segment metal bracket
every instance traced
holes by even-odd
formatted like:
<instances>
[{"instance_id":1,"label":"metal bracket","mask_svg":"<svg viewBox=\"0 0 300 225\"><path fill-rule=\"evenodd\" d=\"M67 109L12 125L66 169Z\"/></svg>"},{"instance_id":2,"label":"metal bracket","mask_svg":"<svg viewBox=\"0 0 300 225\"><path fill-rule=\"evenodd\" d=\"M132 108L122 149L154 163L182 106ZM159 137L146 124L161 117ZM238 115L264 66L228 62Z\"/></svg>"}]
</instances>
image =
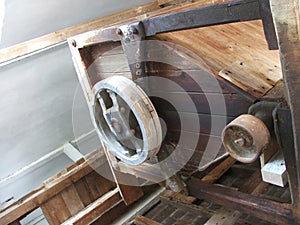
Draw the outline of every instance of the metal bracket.
<instances>
[{"instance_id":1,"label":"metal bracket","mask_svg":"<svg viewBox=\"0 0 300 225\"><path fill-rule=\"evenodd\" d=\"M126 25L124 25L120 26L117 30L117 34L122 36L121 39L122 46L125 54L127 58L128 62L132 75L132 80L136 80L141 77L145 76L146 64L145 62L142 62L143 56L144 53L145 55L145 50L142 46L141 43L145 38L145 33L143 23L141 21Z\"/></svg>"}]
</instances>

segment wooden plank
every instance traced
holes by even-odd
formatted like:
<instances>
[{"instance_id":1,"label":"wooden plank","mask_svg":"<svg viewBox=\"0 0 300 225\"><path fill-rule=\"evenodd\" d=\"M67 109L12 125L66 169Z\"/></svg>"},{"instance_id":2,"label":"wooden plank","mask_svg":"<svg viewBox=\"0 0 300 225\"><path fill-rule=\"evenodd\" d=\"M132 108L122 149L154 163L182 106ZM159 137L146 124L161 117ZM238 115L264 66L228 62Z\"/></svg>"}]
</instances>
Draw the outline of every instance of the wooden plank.
<instances>
[{"instance_id":1,"label":"wooden plank","mask_svg":"<svg viewBox=\"0 0 300 225\"><path fill-rule=\"evenodd\" d=\"M205 224L206 225L217 225L215 224L222 225L234 225L239 218L240 214L238 211L227 209L223 207L214 214Z\"/></svg>"},{"instance_id":2,"label":"wooden plank","mask_svg":"<svg viewBox=\"0 0 300 225\"><path fill-rule=\"evenodd\" d=\"M100 197L101 195L100 190L99 190L96 182L96 178L97 180L99 176L97 173L97 172L94 171L92 172L85 177L85 181L87 184L89 190L93 198L93 202L94 201Z\"/></svg>"},{"instance_id":3,"label":"wooden plank","mask_svg":"<svg viewBox=\"0 0 300 225\"><path fill-rule=\"evenodd\" d=\"M89 190L88 186L85 180L85 178L81 178L83 179L78 180L74 185L79 196L84 206L85 207L91 203L92 203L93 199L93 197Z\"/></svg>"},{"instance_id":4,"label":"wooden plank","mask_svg":"<svg viewBox=\"0 0 300 225\"><path fill-rule=\"evenodd\" d=\"M212 170L211 172L201 179L201 181L209 183L213 183L217 181L227 170L231 168L231 166L235 164L236 160L230 156Z\"/></svg>"},{"instance_id":5,"label":"wooden plank","mask_svg":"<svg viewBox=\"0 0 300 225\"><path fill-rule=\"evenodd\" d=\"M160 196L161 202L163 202L165 204L173 206L184 211L188 211L193 212L193 213L202 215L203 213L209 215L213 215L214 213L214 211L206 208L199 205L193 204L197 199L195 197L183 195L183 194L173 192L169 190L165 190Z\"/></svg>"},{"instance_id":6,"label":"wooden plank","mask_svg":"<svg viewBox=\"0 0 300 225\"><path fill-rule=\"evenodd\" d=\"M219 73L220 76L237 86L243 90L258 98L262 97L265 93L269 91L282 77L280 71L276 71L272 68L264 67L258 68L249 66L248 62L242 61L237 61L232 64L222 69Z\"/></svg>"},{"instance_id":7,"label":"wooden plank","mask_svg":"<svg viewBox=\"0 0 300 225\"><path fill-rule=\"evenodd\" d=\"M95 168L100 166L107 162L107 160L102 151L97 151L97 154L93 154L91 158L89 158L82 164L72 170L68 171L68 172L52 182L51 182L45 187L33 192L33 194L27 195L27 197L22 199L14 204L6 210L0 213L0 224L8 224L29 213L36 209L45 202L52 197L63 190L70 185L93 171L93 167Z\"/></svg>"},{"instance_id":8,"label":"wooden plank","mask_svg":"<svg viewBox=\"0 0 300 225\"><path fill-rule=\"evenodd\" d=\"M63 199L61 194L59 194L46 201L43 205L42 203L41 208L47 220L50 224L51 225L59 225L68 219L72 216L70 212L65 203L64 199Z\"/></svg>"},{"instance_id":9,"label":"wooden plank","mask_svg":"<svg viewBox=\"0 0 300 225\"><path fill-rule=\"evenodd\" d=\"M114 164L116 167L117 163L117 160L115 156L105 147L105 153L108 159L109 165L111 169L113 177L120 191L120 194L126 205L129 205L133 203L139 199L144 195L144 193L136 177L133 175L127 173L123 173L114 167Z\"/></svg>"},{"instance_id":10,"label":"wooden plank","mask_svg":"<svg viewBox=\"0 0 300 225\"><path fill-rule=\"evenodd\" d=\"M299 135L300 131L300 104L299 100L300 70L300 45L298 25L299 11L293 0L286 0L282 1L276 0L270 0L271 9L276 29L281 57L283 75L285 86L286 99L291 110L293 132L295 151L295 160L300 158L300 139ZM290 162L290 166L296 166L296 174L292 170L290 175L297 175L289 180L298 180L290 184L290 186L298 185L293 194L294 206L294 214L298 223L300 223L300 201L299 197L300 183L299 184L300 176L300 161L296 160L294 165Z\"/></svg>"},{"instance_id":11,"label":"wooden plank","mask_svg":"<svg viewBox=\"0 0 300 225\"><path fill-rule=\"evenodd\" d=\"M151 98L155 108L162 110L174 111L174 106L176 106L176 110L180 112L184 112L215 115L225 116L227 111L227 116L237 116L247 112L249 107L253 102L250 101L238 94L230 94L206 93L184 92L169 92L158 91L150 93L154 97L156 96L161 98ZM210 104L213 106L223 106L224 104L224 109L213 110L214 112L211 111ZM166 104L167 101L173 105L173 108L170 108L170 104ZM164 98L164 101L160 100ZM240 107L235 107L238 105Z\"/></svg>"},{"instance_id":12,"label":"wooden plank","mask_svg":"<svg viewBox=\"0 0 300 225\"><path fill-rule=\"evenodd\" d=\"M18 221L15 221L9 224L7 225L20 225L22 224Z\"/></svg>"},{"instance_id":13,"label":"wooden plank","mask_svg":"<svg viewBox=\"0 0 300 225\"><path fill-rule=\"evenodd\" d=\"M74 185L72 184L63 191L61 193L63 199L66 205L72 216L73 216L83 209L84 208L84 204L82 202Z\"/></svg>"},{"instance_id":14,"label":"wooden plank","mask_svg":"<svg viewBox=\"0 0 300 225\"><path fill-rule=\"evenodd\" d=\"M162 224L155 221L141 215L137 215L137 217L135 219L133 224L138 225L160 225Z\"/></svg>"},{"instance_id":15,"label":"wooden plank","mask_svg":"<svg viewBox=\"0 0 300 225\"><path fill-rule=\"evenodd\" d=\"M94 221L102 215L103 213L112 208L118 203L121 201L121 196L119 195L119 191L117 188L107 193L97 200L81 211L73 217L63 223L63 225L84 225L92 223Z\"/></svg>"},{"instance_id":16,"label":"wooden plank","mask_svg":"<svg viewBox=\"0 0 300 225\"><path fill-rule=\"evenodd\" d=\"M190 50L200 57L212 72L216 75L223 69L237 61L246 62L249 66L249 68L258 68L258 70L262 70L264 74L268 75L269 73L264 71L270 70L271 74L275 74L280 77L281 73L279 55L277 50L269 51L265 40L261 21L248 21L250 22L245 22L229 24L179 31L163 34L156 35L157 38L161 40L166 40L182 46Z\"/></svg>"},{"instance_id":17,"label":"wooden plank","mask_svg":"<svg viewBox=\"0 0 300 225\"><path fill-rule=\"evenodd\" d=\"M108 26L117 23L123 23L126 21L130 20L130 18L145 14L145 13L159 9L157 2L150 2L150 3L140 6L107 16L84 23L63 29L25 42L16 45L5 49L0 50L0 63L2 63L25 55L40 50L45 49L49 47L65 41L71 37L91 30L98 29L104 26Z\"/></svg>"},{"instance_id":18,"label":"wooden plank","mask_svg":"<svg viewBox=\"0 0 300 225\"><path fill-rule=\"evenodd\" d=\"M79 34L97 29L114 25L118 24L122 24L130 22L160 15L168 13L176 12L209 5L214 4L231 1L231 0L206 0L202 1L198 1L193 3L186 3L180 4L176 6L161 9L156 1L140 6L107 16L84 23L67 28L27 41L5 49L0 49L0 64L19 58L23 57L30 54L50 47L58 44L65 41L69 38Z\"/></svg>"},{"instance_id":19,"label":"wooden plank","mask_svg":"<svg viewBox=\"0 0 300 225\"><path fill-rule=\"evenodd\" d=\"M188 188L191 195L214 203L226 206L226 207L238 210L242 213L245 213L273 223L280 224L294 224L295 222L293 219L291 205L287 204L283 204L276 202L264 199L259 198L254 196L226 188L203 182L199 179L193 178L187 182Z\"/></svg>"},{"instance_id":20,"label":"wooden plank","mask_svg":"<svg viewBox=\"0 0 300 225\"><path fill-rule=\"evenodd\" d=\"M278 43L276 35L275 28L271 11L270 6L269 0L259 0L260 9L260 13L262 18L263 26L266 39L270 50L277 50L278 48Z\"/></svg>"}]
</instances>

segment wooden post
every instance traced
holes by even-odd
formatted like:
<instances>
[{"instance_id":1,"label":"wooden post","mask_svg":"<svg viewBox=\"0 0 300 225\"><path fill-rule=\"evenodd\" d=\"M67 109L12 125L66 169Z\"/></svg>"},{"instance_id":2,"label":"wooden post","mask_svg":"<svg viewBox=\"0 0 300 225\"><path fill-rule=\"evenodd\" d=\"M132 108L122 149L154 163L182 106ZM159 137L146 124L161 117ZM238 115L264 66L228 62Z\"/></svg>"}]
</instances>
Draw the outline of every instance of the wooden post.
<instances>
[{"instance_id":1,"label":"wooden post","mask_svg":"<svg viewBox=\"0 0 300 225\"><path fill-rule=\"evenodd\" d=\"M295 165L297 173L295 175L297 180L299 181L300 177L300 106L300 94L299 90L300 82L300 45L298 25L299 11L294 0L270 0L271 9L276 29L281 59L283 76L286 92L286 99L289 105L291 111L294 142L295 152L294 152L296 161ZM298 182L297 190L292 197L294 201L293 212L298 222L300 222L300 209L299 194L300 186ZM293 162L287 162L291 164Z\"/></svg>"}]
</instances>

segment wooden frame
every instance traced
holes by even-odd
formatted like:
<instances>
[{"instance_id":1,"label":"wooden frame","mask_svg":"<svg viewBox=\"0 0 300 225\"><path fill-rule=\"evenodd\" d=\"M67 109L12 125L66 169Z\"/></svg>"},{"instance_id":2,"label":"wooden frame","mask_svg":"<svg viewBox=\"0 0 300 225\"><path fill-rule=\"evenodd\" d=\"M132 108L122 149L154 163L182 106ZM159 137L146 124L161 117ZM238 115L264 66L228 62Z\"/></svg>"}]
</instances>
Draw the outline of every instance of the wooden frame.
<instances>
[{"instance_id":1,"label":"wooden frame","mask_svg":"<svg viewBox=\"0 0 300 225\"><path fill-rule=\"evenodd\" d=\"M288 51L293 47L298 50L298 44L295 40L291 43L288 35L294 35L299 42L299 36L292 33L286 33L287 28L282 28L283 26L280 22L285 21L288 25L290 22L280 17L281 13L277 12L271 0L271 7L268 1L250 1L233 1L215 5L197 8L189 11L180 12L146 19L140 21L144 27L144 33L140 34L141 30L137 30L139 34L145 37L152 36L158 33L168 32L178 30L240 21L258 19L262 19L266 38L270 49L277 49L278 43L276 33L279 41L279 48L281 52L289 56ZM236 209L240 207L245 212L261 218L268 213L265 219L271 221L275 218L276 222L282 224L299 222L298 218L298 191L293 193L295 212L292 207L293 206L270 201L265 204L260 198L245 194L241 194L232 190L228 190L192 180L187 184L192 195L199 197L204 193L210 200ZM91 91L91 87L83 64L78 65L78 62L83 63L79 49L93 44L110 41L120 41L121 37L118 31L118 26L113 26L104 29L98 30L77 36L69 40L69 44L75 58L75 62L78 71L82 86L85 91L87 101L92 100ZM294 129L295 145L296 149L295 158L298 158L297 138L300 131L300 122L294 117L298 115L298 103L294 98L296 91L286 86L290 95L288 99L290 104L294 121ZM297 74L297 70L287 67L284 60L288 59L292 62L300 57L296 57L298 53L293 50L291 56L283 58L282 62L285 73L285 84L288 85L293 82L292 88L297 87L293 84L298 84L298 80L294 76L288 74ZM216 11L214 15L206 20L197 20L198 16L212 15L210 9L221 9ZM222 14L222 10L232 6L237 7L233 9L233 15ZM217 195L226 200L226 196L221 194L223 191L230 196L230 200L222 201L212 195ZM193 20L194 24L189 24L179 18L188 18ZM296 162L298 170L297 180L299 180L300 163ZM250 15L239 18L240 14L245 15L246 7ZM205 189L210 190L215 190L215 194L207 192L203 193ZM239 201L240 198L244 198L250 202L247 203ZM294 3L290 0L289 7L295 8ZM203 191L196 189L197 185L203 186ZM255 210L251 206L251 205L262 205ZM128 26L137 26L136 23L128 23ZM277 2L277 4L280 8L281 3ZM296 16L292 17L294 23ZM182 23L176 23L177 19ZM168 23L172 20L172 26ZM131 168L131 172L137 172ZM294 28L298 28L297 23ZM291 187L295 184L290 183ZM275 22L275 27L273 21L273 17ZM296 179L290 179L291 182ZM290 175L294 174L289 171ZM286 13L291 12L287 10Z\"/></svg>"}]
</instances>

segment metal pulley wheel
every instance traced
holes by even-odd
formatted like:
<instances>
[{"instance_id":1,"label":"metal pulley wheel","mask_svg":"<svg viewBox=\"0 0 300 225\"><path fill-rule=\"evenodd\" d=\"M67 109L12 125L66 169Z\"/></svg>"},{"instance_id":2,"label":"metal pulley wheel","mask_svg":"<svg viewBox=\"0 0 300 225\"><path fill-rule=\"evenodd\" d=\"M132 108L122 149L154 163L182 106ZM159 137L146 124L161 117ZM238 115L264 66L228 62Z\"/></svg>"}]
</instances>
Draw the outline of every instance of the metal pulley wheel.
<instances>
[{"instance_id":1,"label":"metal pulley wheel","mask_svg":"<svg viewBox=\"0 0 300 225\"><path fill-rule=\"evenodd\" d=\"M162 140L162 132L159 118L152 103L144 91L135 83L131 80L122 76L112 76L101 81L95 84L93 91L95 98L93 108L95 123L100 138L108 148L117 158L126 163L132 165L137 165L154 156L158 153Z\"/></svg>"},{"instance_id":2,"label":"metal pulley wheel","mask_svg":"<svg viewBox=\"0 0 300 225\"><path fill-rule=\"evenodd\" d=\"M268 144L270 140L270 133L266 125L259 119L252 115L246 114L238 117L225 127L222 133L222 139L224 146L229 154L234 158L241 162L246 163L250 163L256 160L261 154Z\"/></svg>"}]
</instances>

